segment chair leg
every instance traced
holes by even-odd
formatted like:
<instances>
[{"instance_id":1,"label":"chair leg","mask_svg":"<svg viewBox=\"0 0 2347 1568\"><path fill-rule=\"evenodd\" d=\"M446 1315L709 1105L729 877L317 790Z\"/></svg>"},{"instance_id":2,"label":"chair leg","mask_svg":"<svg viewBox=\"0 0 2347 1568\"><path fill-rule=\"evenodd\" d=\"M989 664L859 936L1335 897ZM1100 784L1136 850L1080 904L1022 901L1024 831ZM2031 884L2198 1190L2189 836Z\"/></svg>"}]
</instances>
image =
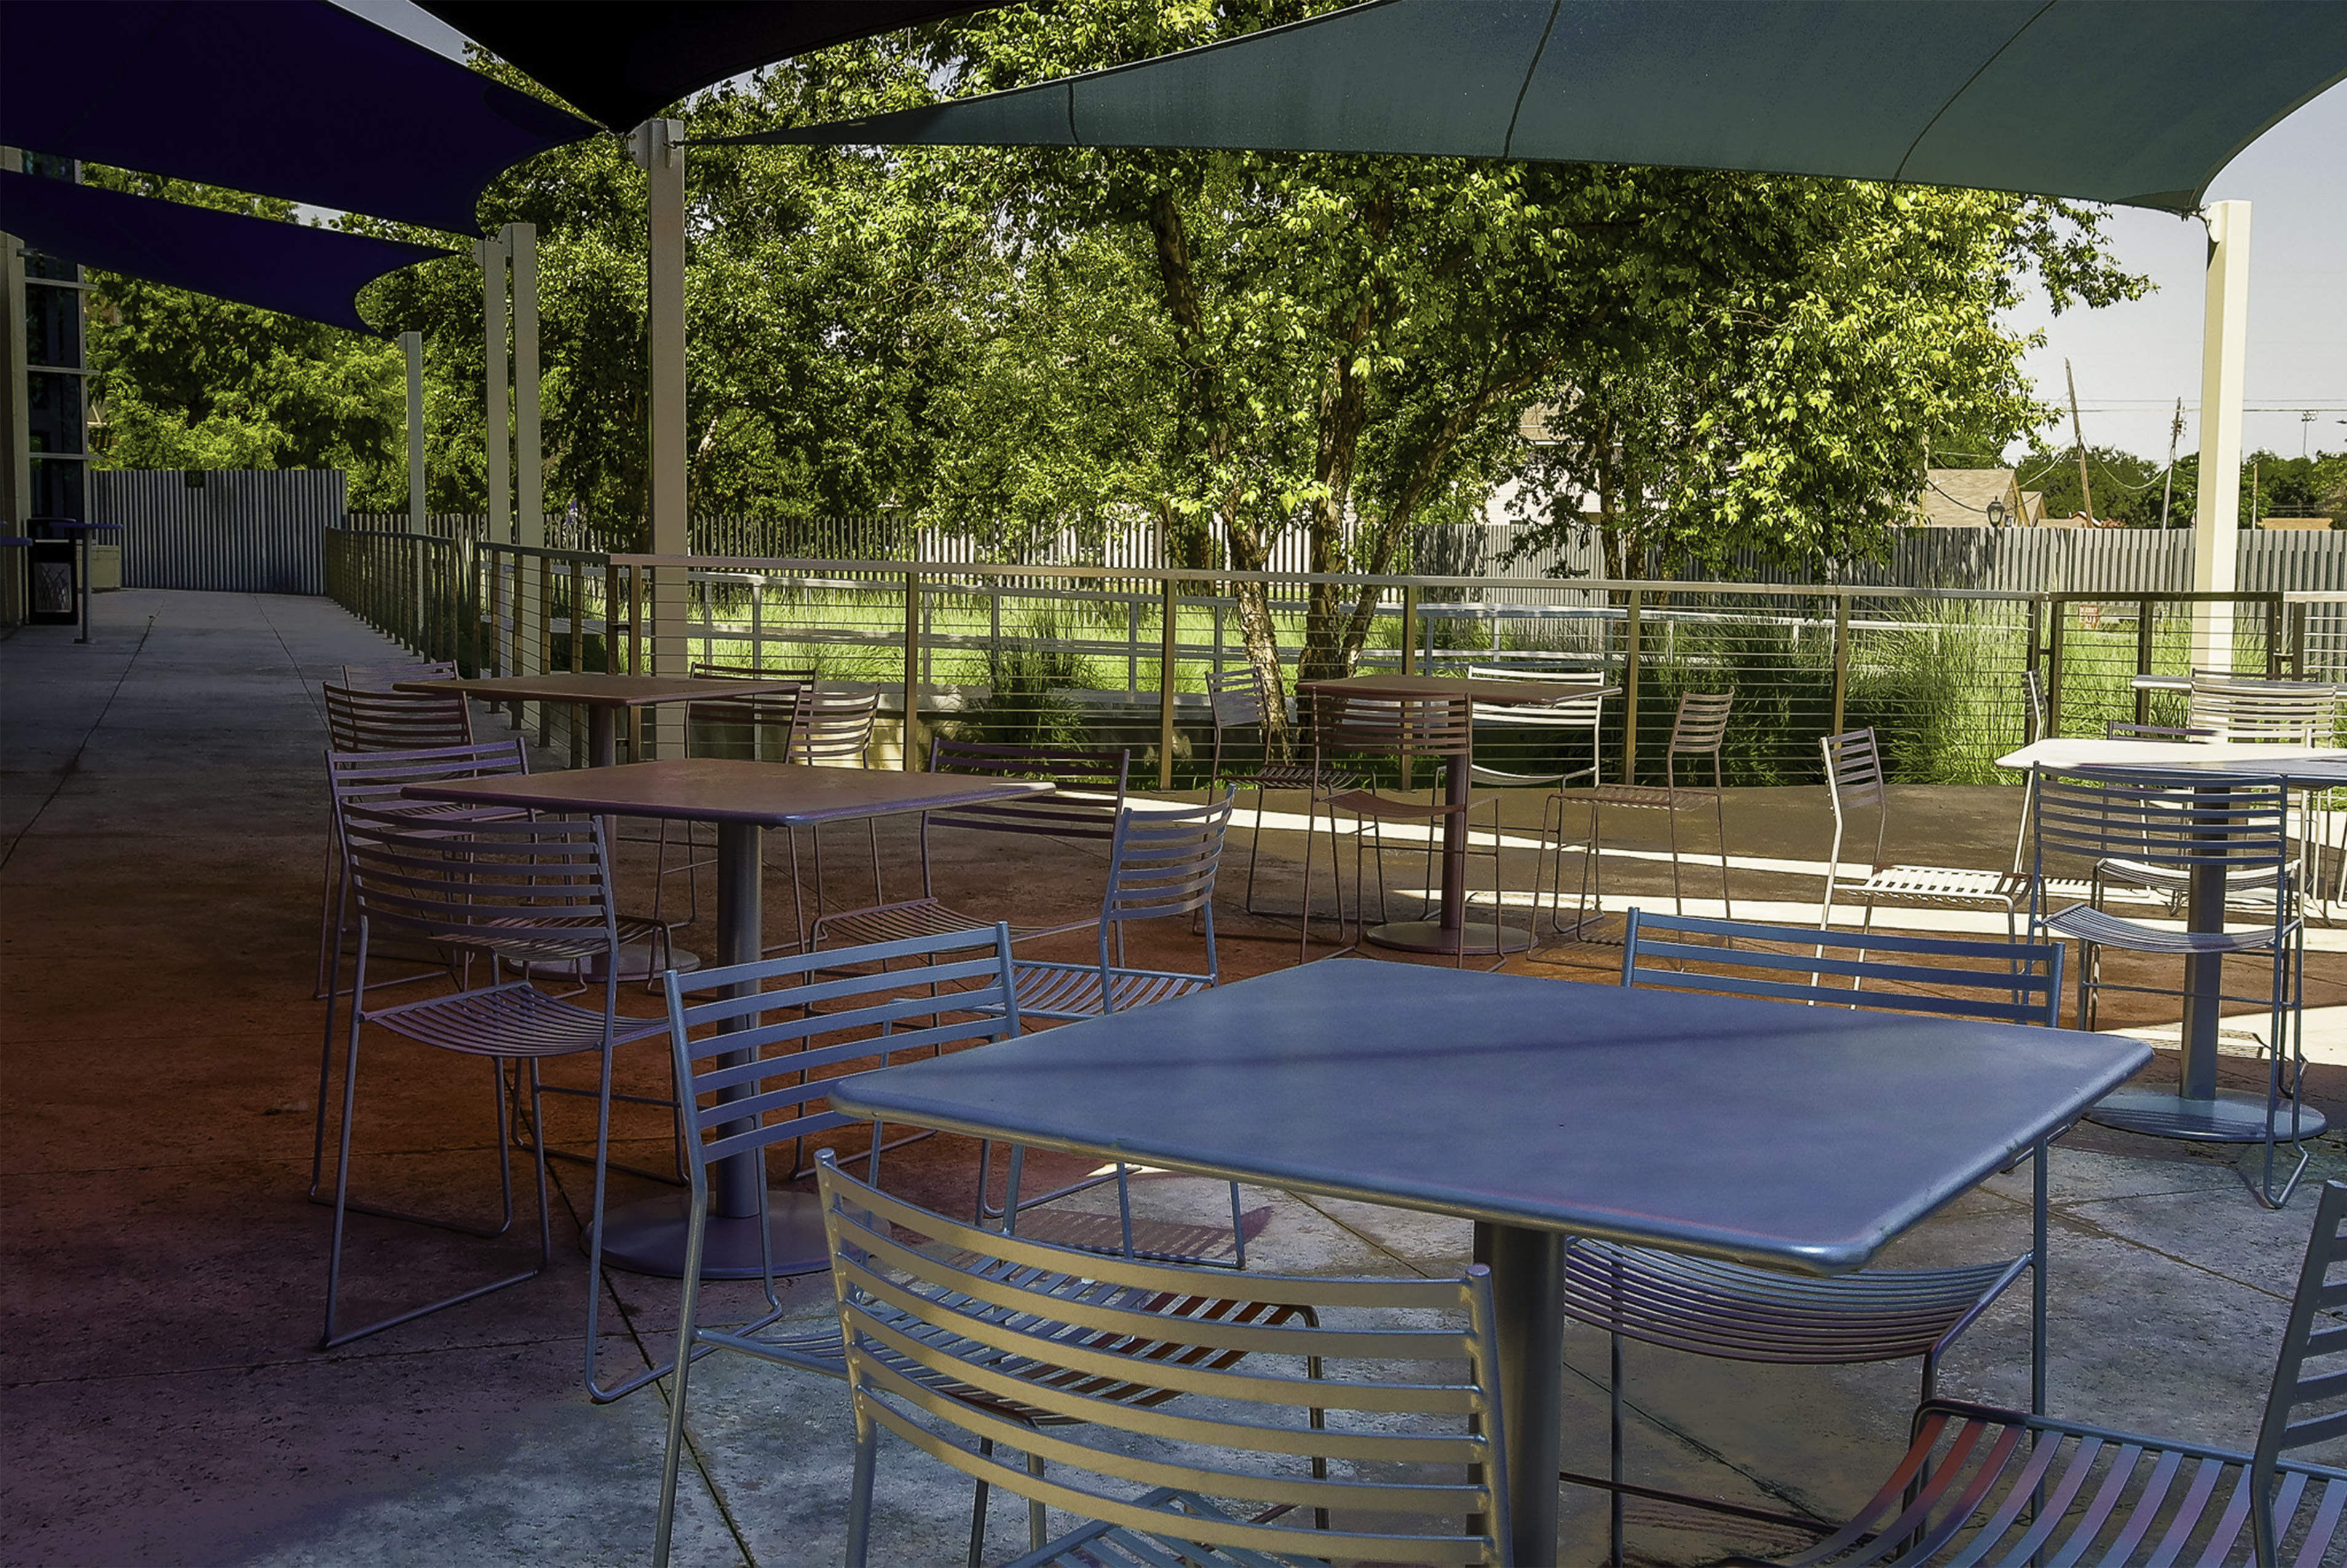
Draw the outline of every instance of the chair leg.
<instances>
[{"instance_id":1,"label":"chair leg","mask_svg":"<svg viewBox=\"0 0 2347 1568\"><path fill-rule=\"evenodd\" d=\"M665 1568L670 1552L675 1497L684 1444L684 1426L690 1365L696 1358L692 1353L697 1340L697 1313L705 1233L705 1205L695 1209L689 1225L682 1292L679 1335L672 1362L673 1376L654 1545L653 1568ZM590 1282L590 1290L600 1282Z\"/></svg>"},{"instance_id":2,"label":"chair leg","mask_svg":"<svg viewBox=\"0 0 2347 1568\"><path fill-rule=\"evenodd\" d=\"M1734 918L1729 882L1730 871L1725 838L1724 808L1724 788L1715 794L1717 843L1719 848L1724 917L1730 920Z\"/></svg>"},{"instance_id":3,"label":"chair leg","mask_svg":"<svg viewBox=\"0 0 2347 1568\"><path fill-rule=\"evenodd\" d=\"M981 1568L987 1524L987 1510L990 1493L990 1483L982 1477L976 1481L967 1563L969 1568ZM978 1452L981 1458L990 1458L995 1450L991 1438L979 1438Z\"/></svg>"},{"instance_id":4,"label":"chair leg","mask_svg":"<svg viewBox=\"0 0 2347 1568\"><path fill-rule=\"evenodd\" d=\"M856 1440L852 1475L850 1511L846 1555L846 1568L866 1568L878 1426L860 1409L856 1411Z\"/></svg>"},{"instance_id":5,"label":"chair leg","mask_svg":"<svg viewBox=\"0 0 2347 1568\"><path fill-rule=\"evenodd\" d=\"M1613 1568L1624 1568L1624 1362L1622 1336L1609 1333L1609 1477L1614 1484L1608 1492L1610 1563Z\"/></svg>"},{"instance_id":6,"label":"chair leg","mask_svg":"<svg viewBox=\"0 0 2347 1568\"><path fill-rule=\"evenodd\" d=\"M1048 1540L1045 1505L1041 1501L1030 1499L1028 1505L1030 1551L1040 1551ZM1044 1475L1044 1461L1040 1456L1030 1452L1025 1457L1028 1474L1040 1479Z\"/></svg>"}]
</instances>

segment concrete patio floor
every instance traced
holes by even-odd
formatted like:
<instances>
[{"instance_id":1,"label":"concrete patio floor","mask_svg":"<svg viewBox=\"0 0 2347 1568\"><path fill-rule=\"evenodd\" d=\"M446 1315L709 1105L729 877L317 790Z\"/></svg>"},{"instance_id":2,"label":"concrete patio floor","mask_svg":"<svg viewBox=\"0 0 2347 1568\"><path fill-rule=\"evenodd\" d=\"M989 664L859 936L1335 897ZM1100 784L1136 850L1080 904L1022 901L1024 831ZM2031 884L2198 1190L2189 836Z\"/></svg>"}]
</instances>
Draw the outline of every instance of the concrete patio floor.
<instances>
[{"instance_id":1,"label":"concrete patio floor","mask_svg":"<svg viewBox=\"0 0 2347 1568\"><path fill-rule=\"evenodd\" d=\"M575 1246L587 1173L558 1165L557 1258L540 1279L330 1353L317 1352L328 1214L306 1202L323 1004L311 1000L323 824L316 683L341 664L398 652L324 600L131 591L98 597L93 645L57 627L0 632L0 1220L1 1561L42 1564L641 1563L648 1555L666 1408L659 1389L594 1408L579 1386L586 1264ZM2055 1152L2051 1405L2058 1414L2238 1445L2250 1440L2312 1204L2269 1214L2251 1202L2226 1151L2161 1143L2082 1126ZM1770 1369L1630 1348L1633 1478L1826 1518L1862 1499L1903 1441L1914 1367ZM840 1385L722 1357L696 1372L678 1560L696 1563L823 1564L840 1561L851 1436ZM481 1084L433 1052L381 1049L369 1060L359 1127L365 1184L405 1203L477 1204L495 1168ZM1401 1211L1247 1190L1251 1266L1298 1273L1451 1272L1466 1258L1466 1225ZM1738 915L1811 914L1829 828L1820 790L1731 791L1727 808ZM354 1309L390 1306L507 1268L517 1249L360 1220L353 1235ZM969 1492L940 1468L900 1447L884 1451L876 1563L959 1563ZM2017 790L1897 790L1893 853L1951 865L2000 866L2010 854ZM1993 1180L1896 1244L1891 1265L2010 1255L2027 1244L2027 1171ZM1803 1538L1633 1502L1630 1551L1639 1563L1689 1563ZM1962 1344L1942 1378L1950 1393L2020 1403L2027 1390L2025 1298L2001 1307ZM675 1285L615 1273L604 1279L606 1376L658 1359L674 1327ZM941 858L939 888L1061 908L1091 897L1039 847L1029 860ZM1576 1329L1568 1343L1568 1465L1604 1471L1605 1343ZM1229 979L1295 962L1294 924L1245 916L1234 857L1217 907ZM975 1148L943 1136L889 1156L888 1185L955 1211L968 1205ZM1137 1185L1143 1214L1159 1227L1212 1226L1226 1209L1216 1184L1153 1176ZM1614 948L1557 941L1510 968L1566 982L1612 982ZM1604 1547L1603 1497L1568 1490L1559 1562L1597 1563ZM1624 838L1607 885L1651 898L1668 886L1658 840ZM2323 930L2308 961L2309 1007L2347 1006L2347 943ZM1261 903L1295 907L1299 835L1267 833ZM2311 1074L2311 1101L2347 1115L2347 1040ZM657 1164L668 1153L657 1112L627 1119L623 1158ZM665 1087L658 1045L624 1055L630 1087ZM999 1501L989 1526L998 1558L1024 1539L1020 1512ZM2347 1175L2347 1141L2321 1139L2311 1176ZM828 1311L827 1278L792 1283L794 1313ZM2105 1020L2155 1030L2176 1016L2151 1000ZM885 823L883 856L910 867L911 825ZM649 901L648 856L626 854L630 907ZM1149 950L1171 961L1195 956L1186 933L1161 932ZM555 1141L578 1145L587 1113L558 1106ZM788 886L769 881L769 931L788 927ZM1511 826L1529 842L1534 799L1512 803ZM2228 1057L2228 1080L2262 1084L2255 1062ZM862 857L834 856L845 897ZM1655 1128L1654 1159L1673 1157L1667 1126ZM620 1201L656 1189L615 1177ZM1698 860L1688 891L1716 890ZM2172 1082L2170 1052L2145 1076ZM705 925L680 940L709 951Z\"/></svg>"}]
</instances>

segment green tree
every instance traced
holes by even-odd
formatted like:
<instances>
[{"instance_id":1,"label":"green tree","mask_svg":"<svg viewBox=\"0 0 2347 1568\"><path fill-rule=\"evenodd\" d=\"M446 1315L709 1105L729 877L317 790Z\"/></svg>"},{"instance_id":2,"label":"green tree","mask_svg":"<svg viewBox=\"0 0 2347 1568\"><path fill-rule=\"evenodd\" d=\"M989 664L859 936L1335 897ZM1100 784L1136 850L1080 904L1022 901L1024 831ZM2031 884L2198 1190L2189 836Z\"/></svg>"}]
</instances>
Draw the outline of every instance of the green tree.
<instances>
[{"instance_id":1,"label":"green tree","mask_svg":"<svg viewBox=\"0 0 2347 1568\"><path fill-rule=\"evenodd\" d=\"M103 432L99 465L118 468L341 468L349 472L351 505L360 508L396 506L405 487L403 369L396 345L347 331L94 269L86 315L94 411ZM292 204L92 166L84 176L93 185L282 220L292 220Z\"/></svg>"}]
</instances>

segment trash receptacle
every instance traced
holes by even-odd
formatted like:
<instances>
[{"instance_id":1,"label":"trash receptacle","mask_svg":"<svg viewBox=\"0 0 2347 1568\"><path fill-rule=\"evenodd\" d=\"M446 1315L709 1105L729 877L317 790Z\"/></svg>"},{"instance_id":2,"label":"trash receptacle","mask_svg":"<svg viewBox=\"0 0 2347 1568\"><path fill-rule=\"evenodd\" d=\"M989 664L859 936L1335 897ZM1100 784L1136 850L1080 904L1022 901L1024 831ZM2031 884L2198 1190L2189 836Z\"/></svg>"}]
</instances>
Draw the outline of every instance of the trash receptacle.
<instances>
[{"instance_id":1,"label":"trash receptacle","mask_svg":"<svg viewBox=\"0 0 2347 1568\"><path fill-rule=\"evenodd\" d=\"M26 621L33 624L77 624L79 619L78 579L79 564L76 539L47 528L49 518L28 519L25 528L31 542L21 551L26 562Z\"/></svg>"}]
</instances>

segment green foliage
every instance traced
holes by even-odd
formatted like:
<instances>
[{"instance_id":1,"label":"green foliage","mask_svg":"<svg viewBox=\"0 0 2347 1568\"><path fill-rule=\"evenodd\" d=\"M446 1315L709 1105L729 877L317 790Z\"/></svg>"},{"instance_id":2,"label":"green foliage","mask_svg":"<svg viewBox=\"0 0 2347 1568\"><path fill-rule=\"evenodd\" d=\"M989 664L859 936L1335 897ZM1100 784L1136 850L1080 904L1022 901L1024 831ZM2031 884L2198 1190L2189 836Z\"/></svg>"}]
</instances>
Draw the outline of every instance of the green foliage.
<instances>
[{"instance_id":1,"label":"green foliage","mask_svg":"<svg viewBox=\"0 0 2347 1568\"><path fill-rule=\"evenodd\" d=\"M395 507L404 498L404 387L397 347L348 332L93 269L86 314L93 410L108 434L100 466L121 468L342 468L349 471L351 505L361 508ZM290 221L292 203L247 198L207 187L92 167L85 176L92 185Z\"/></svg>"},{"instance_id":2,"label":"green foliage","mask_svg":"<svg viewBox=\"0 0 2347 1568\"><path fill-rule=\"evenodd\" d=\"M1045 611L1031 618L1023 634L997 639L986 651L989 700L967 712L956 728L966 737L1000 743L1037 746L1084 745L1093 743L1085 709L1064 694L1067 690L1089 688L1093 679L1087 661L1061 647L1064 631L1054 616Z\"/></svg>"},{"instance_id":3,"label":"green foliage","mask_svg":"<svg viewBox=\"0 0 2347 1568\"><path fill-rule=\"evenodd\" d=\"M2087 477L2092 486L2096 517L2137 527L2160 527L2163 498L2167 499L2171 527L2189 526L2197 488L2197 465L2178 464L2172 497L2168 493L2165 466L2113 447L2088 446ZM2017 471L2023 488L2042 491L2046 518L2065 519L2084 509L2075 448L2034 448Z\"/></svg>"}]
</instances>

